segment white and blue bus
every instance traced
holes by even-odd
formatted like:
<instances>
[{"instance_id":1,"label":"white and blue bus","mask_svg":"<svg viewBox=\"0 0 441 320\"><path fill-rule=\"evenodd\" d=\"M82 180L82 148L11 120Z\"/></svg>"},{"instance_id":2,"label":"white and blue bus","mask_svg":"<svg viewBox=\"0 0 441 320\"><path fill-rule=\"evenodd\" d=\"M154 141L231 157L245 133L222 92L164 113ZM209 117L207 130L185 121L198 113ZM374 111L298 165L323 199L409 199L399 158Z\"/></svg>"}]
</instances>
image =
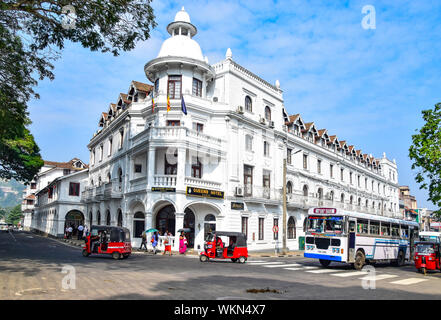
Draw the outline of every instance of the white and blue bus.
<instances>
[{"instance_id":1,"label":"white and blue bus","mask_svg":"<svg viewBox=\"0 0 441 320\"><path fill-rule=\"evenodd\" d=\"M326 267L333 261L353 264L356 270L361 270L367 262L391 262L398 267L413 259L414 242L418 240L418 231L419 225L415 222L362 213L348 211L335 208L310 208L308 212L307 230L305 241L305 250L304 257L318 259L322 265Z\"/></svg>"}]
</instances>

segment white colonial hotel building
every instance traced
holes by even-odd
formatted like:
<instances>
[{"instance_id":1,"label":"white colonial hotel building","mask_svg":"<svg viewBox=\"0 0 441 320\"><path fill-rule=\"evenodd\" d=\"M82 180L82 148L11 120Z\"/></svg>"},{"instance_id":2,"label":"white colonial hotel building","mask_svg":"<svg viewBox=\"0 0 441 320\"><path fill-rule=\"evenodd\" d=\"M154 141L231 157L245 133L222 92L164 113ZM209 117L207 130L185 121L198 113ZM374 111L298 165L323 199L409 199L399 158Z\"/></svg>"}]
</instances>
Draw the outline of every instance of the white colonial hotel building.
<instances>
[{"instance_id":1,"label":"white colonial hotel building","mask_svg":"<svg viewBox=\"0 0 441 320\"><path fill-rule=\"evenodd\" d=\"M229 48L225 59L211 66L204 57L200 47L194 38L198 30L191 22L188 14L183 8L167 27L170 37L164 41L157 57L145 64L145 72L153 87L133 80L127 94L120 93L116 104L111 104L101 117L98 130L89 143L90 157L88 185L81 194L86 224L105 224L126 226L131 230L135 245L139 245L141 231L152 227L177 234L177 230L186 227L192 229L191 242L196 250L203 248L204 235L211 229L246 232L250 250L274 249L276 240L281 247L282 231L282 208L283 158L287 158L287 231L287 244L290 249L298 249L299 237L304 235L304 221L309 207L319 205L332 206L380 215L399 216L398 176L396 163L385 158L377 159L311 123L305 123L300 114L289 116L285 111L282 91L278 82L272 85L235 62ZM186 101L187 115L181 111L181 96ZM273 234L272 225L280 226L279 234ZM167 113L167 96L170 96L171 110ZM152 111L151 91L156 105Z\"/></svg>"}]
</instances>

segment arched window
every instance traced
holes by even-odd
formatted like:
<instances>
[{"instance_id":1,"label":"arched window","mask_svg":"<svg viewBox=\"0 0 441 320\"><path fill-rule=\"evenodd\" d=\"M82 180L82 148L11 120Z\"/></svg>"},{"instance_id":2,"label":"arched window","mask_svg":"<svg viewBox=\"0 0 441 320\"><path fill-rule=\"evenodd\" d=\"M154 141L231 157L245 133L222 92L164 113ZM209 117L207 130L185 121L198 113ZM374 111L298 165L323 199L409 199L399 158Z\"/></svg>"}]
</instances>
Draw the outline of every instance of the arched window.
<instances>
[{"instance_id":1,"label":"arched window","mask_svg":"<svg viewBox=\"0 0 441 320\"><path fill-rule=\"evenodd\" d=\"M143 230L144 232L145 230L145 216L143 212L137 212L134 214L133 223L133 237L136 238L141 238Z\"/></svg>"},{"instance_id":2,"label":"arched window","mask_svg":"<svg viewBox=\"0 0 441 320\"><path fill-rule=\"evenodd\" d=\"M296 234L295 221L293 217L291 215L288 220L288 239L294 239L296 238Z\"/></svg>"},{"instance_id":3,"label":"arched window","mask_svg":"<svg viewBox=\"0 0 441 320\"><path fill-rule=\"evenodd\" d=\"M100 225L101 223L101 218L100 211L97 211L97 225Z\"/></svg>"},{"instance_id":4,"label":"arched window","mask_svg":"<svg viewBox=\"0 0 441 320\"><path fill-rule=\"evenodd\" d=\"M304 197L308 196L308 187L309 186L305 185L303 187L303 196L306 196Z\"/></svg>"},{"instance_id":5,"label":"arched window","mask_svg":"<svg viewBox=\"0 0 441 320\"><path fill-rule=\"evenodd\" d=\"M321 188L319 188L317 192L317 198L319 199L323 199L323 189Z\"/></svg>"},{"instance_id":6,"label":"arched window","mask_svg":"<svg viewBox=\"0 0 441 320\"><path fill-rule=\"evenodd\" d=\"M102 182L101 176L99 176L98 179L98 186L101 186Z\"/></svg>"},{"instance_id":7,"label":"arched window","mask_svg":"<svg viewBox=\"0 0 441 320\"><path fill-rule=\"evenodd\" d=\"M334 191L330 191L329 196L330 200L333 201L334 199Z\"/></svg>"},{"instance_id":8,"label":"arched window","mask_svg":"<svg viewBox=\"0 0 441 320\"><path fill-rule=\"evenodd\" d=\"M111 175L109 171L107 174L107 182L110 183L111 181Z\"/></svg>"},{"instance_id":9,"label":"arched window","mask_svg":"<svg viewBox=\"0 0 441 320\"><path fill-rule=\"evenodd\" d=\"M341 193L341 195L340 202L343 203L344 203L345 197L344 193Z\"/></svg>"},{"instance_id":10,"label":"arched window","mask_svg":"<svg viewBox=\"0 0 441 320\"><path fill-rule=\"evenodd\" d=\"M122 170L120 167L118 170L118 181L121 185L122 183Z\"/></svg>"},{"instance_id":11,"label":"arched window","mask_svg":"<svg viewBox=\"0 0 441 320\"><path fill-rule=\"evenodd\" d=\"M245 110L251 112L252 112L252 101L250 97L248 96L246 96L245 99Z\"/></svg>"},{"instance_id":12,"label":"arched window","mask_svg":"<svg viewBox=\"0 0 441 320\"><path fill-rule=\"evenodd\" d=\"M358 198L358 203L357 201L358 206L361 206L361 198Z\"/></svg>"},{"instance_id":13,"label":"arched window","mask_svg":"<svg viewBox=\"0 0 441 320\"><path fill-rule=\"evenodd\" d=\"M292 194L292 184L289 180L286 187L286 190L287 194Z\"/></svg>"},{"instance_id":14,"label":"arched window","mask_svg":"<svg viewBox=\"0 0 441 320\"><path fill-rule=\"evenodd\" d=\"M266 106L265 109L265 117L267 121L271 121L271 110L269 106Z\"/></svg>"},{"instance_id":15,"label":"arched window","mask_svg":"<svg viewBox=\"0 0 441 320\"><path fill-rule=\"evenodd\" d=\"M109 210L107 210L106 213L106 225L110 226L111 222L111 215Z\"/></svg>"},{"instance_id":16,"label":"arched window","mask_svg":"<svg viewBox=\"0 0 441 320\"><path fill-rule=\"evenodd\" d=\"M89 225L91 226L93 223L93 216L92 211L90 211L89 216Z\"/></svg>"},{"instance_id":17,"label":"arched window","mask_svg":"<svg viewBox=\"0 0 441 320\"><path fill-rule=\"evenodd\" d=\"M350 199L350 204L353 204L353 197L351 194Z\"/></svg>"},{"instance_id":18,"label":"arched window","mask_svg":"<svg viewBox=\"0 0 441 320\"><path fill-rule=\"evenodd\" d=\"M122 212L120 208L118 211L118 216L117 225L120 227L122 227L123 221Z\"/></svg>"},{"instance_id":19,"label":"arched window","mask_svg":"<svg viewBox=\"0 0 441 320\"><path fill-rule=\"evenodd\" d=\"M367 209L368 207L368 200L366 200L365 205Z\"/></svg>"}]
</instances>

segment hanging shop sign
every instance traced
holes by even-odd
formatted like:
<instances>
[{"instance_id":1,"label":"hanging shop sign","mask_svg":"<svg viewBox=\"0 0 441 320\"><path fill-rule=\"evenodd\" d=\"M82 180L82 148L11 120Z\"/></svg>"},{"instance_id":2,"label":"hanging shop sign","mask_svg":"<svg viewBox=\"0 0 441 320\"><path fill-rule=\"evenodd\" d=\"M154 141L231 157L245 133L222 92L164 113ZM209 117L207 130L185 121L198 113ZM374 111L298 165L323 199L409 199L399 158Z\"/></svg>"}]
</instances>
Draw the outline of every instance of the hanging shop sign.
<instances>
[{"instance_id":1,"label":"hanging shop sign","mask_svg":"<svg viewBox=\"0 0 441 320\"><path fill-rule=\"evenodd\" d=\"M244 203L242 202L231 202L231 209L234 210L244 210Z\"/></svg>"},{"instance_id":2,"label":"hanging shop sign","mask_svg":"<svg viewBox=\"0 0 441 320\"><path fill-rule=\"evenodd\" d=\"M166 187L152 187L151 190L153 192L176 192L176 188Z\"/></svg>"}]
</instances>

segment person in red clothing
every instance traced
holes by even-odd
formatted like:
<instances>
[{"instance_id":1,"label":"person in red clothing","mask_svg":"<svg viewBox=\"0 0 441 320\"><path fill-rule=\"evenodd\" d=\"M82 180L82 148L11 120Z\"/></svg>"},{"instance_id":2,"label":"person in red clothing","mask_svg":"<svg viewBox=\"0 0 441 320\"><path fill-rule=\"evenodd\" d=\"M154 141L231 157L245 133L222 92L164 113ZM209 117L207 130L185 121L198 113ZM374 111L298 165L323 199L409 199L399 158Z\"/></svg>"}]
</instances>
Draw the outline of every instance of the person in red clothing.
<instances>
[{"instance_id":1,"label":"person in red clothing","mask_svg":"<svg viewBox=\"0 0 441 320\"><path fill-rule=\"evenodd\" d=\"M216 237L216 255L217 257L221 257L223 254L223 250L224 248L222 240L220 237Z\"/></svg>"},{"instance_id":2,"label":"person in red clothing","mask_svg":"<svg viewBox=\"0 0 441 320\"><path fill-rule=\"evenodd\" d=\"M167 252L169 252L170 257L172 255L171 248L171 241L170 237L171 235L169 231L167 230L164 235L165 235L164 243L165 247L165 249L163 255Z\"/></svg>"}]
</instances>

